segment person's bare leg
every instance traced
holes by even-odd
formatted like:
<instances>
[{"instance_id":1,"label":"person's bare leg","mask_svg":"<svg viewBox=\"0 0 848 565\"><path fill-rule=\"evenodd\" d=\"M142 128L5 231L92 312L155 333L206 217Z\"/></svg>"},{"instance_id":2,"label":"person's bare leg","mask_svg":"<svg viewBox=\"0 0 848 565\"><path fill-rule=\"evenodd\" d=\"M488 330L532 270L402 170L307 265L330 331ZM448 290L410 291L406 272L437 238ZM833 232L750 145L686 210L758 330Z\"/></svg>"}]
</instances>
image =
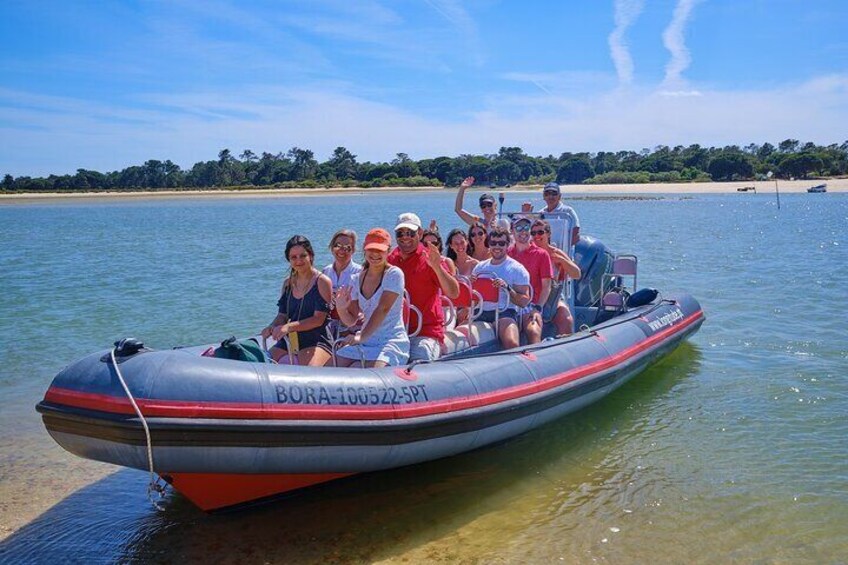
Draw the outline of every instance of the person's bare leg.
<instances>
[{"instance_id":1,"label":"person's bare leg","mask_svg":"<svg viewBox=\"0 0 848 565\"><path fill-rule=\"evenodd\" d=\"M336 355L337 363L337 367L348 367L360 362L341 356Z\"/></svg>"},{"instance_id":2,"label":"person's bare leg","mask_svg":"<svg viewBox=\"0 0 848 565\"><path fill-rule=\"evenodd\" d=\"M320 347L312 347L310 348L303 349L298 353L299 364L305 366L325 366L331 358L331 354L326 350Z\"/></svg>"},{"instance_id":3,"label":"person's bare leg","mask_svg":"<svg viewBox=\"0 0 848 565\"><path fill-rule=\"evenodd\" d=\"M569 309L562 301L558 305L553 321L557 329L557 335L570 335L574 329L574 323L573 318Z\"/></svg>"},{"instance_id":4,"label":"person's bare leg","mask_svg":"<svg viewBox=\"0 0 848 565\"><path fill-rule=\"evenodd\" d=\"M527 344L533 344L541 342L542 326L542 319L540 313L534 311L524 316L524 332L527 337Z\"/></svg>"},{"instance_id":5,"label":"person's bare leg","mask_svg":"<svg viewBox=\"0 0 848 565\"><path fill-rule=\"evenodd\" d=\"M274 346L268 351L271 355L272 359L278 363L289 363L288 353L285 349L275 346Z\"/></svg>"},{"instance_id":6,"label":"person's bare leg","mask_svg":"<svg viewBox=\"0 0 848 565\"><path fill-rule=\"evenodd\" d=\"M498 326L498 336L503 349L509 349L518 347L520 338L518 326L515 320L503 317L499 319Z\"/></svg>"}]
</instances>

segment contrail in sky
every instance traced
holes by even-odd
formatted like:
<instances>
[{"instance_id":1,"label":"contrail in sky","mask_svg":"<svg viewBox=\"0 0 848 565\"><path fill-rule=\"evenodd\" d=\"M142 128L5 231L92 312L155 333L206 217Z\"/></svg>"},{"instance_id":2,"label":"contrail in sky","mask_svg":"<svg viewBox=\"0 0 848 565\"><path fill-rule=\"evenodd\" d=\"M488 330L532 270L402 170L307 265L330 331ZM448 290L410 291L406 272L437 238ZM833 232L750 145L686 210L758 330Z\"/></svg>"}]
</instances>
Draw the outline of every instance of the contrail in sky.
<instances>
[{"instance_id":1,"label":"contrail in sky","mask_svg":"<svg viewBox=\"0 0 848 565\"><path fill-rule=\"evenodd\" d=\"M620 83L629 84L633 81L634 64L626 43L624 39L624 35L628 27L632 25L644 8L644 0L614 0L614 12L615 28L608 38L610 52Z\"/></svg>"},{"instance_id":2,"label":"contrail in sky","mask_svg":"<svg viewBox=\"0 0 848 565\"><path fill-rule=\"evenodd\" d=\"M691 63L691 57L685 43L684 30L691 16L693 9L699 0L678 0L670 23L663 32L662 36L664 45L671 55L671 59L665 67L665 76L663 84L669 87L679 86L682 81L681 76Z\"/></svg>"}]
</instances>

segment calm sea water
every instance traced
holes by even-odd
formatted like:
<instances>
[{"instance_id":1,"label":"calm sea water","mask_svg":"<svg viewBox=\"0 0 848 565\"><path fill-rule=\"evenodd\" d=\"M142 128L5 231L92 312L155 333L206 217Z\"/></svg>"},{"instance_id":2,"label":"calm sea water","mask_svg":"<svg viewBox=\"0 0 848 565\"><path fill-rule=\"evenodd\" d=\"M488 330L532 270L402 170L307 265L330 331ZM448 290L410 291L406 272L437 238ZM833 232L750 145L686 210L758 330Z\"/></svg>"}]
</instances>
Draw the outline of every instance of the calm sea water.
<instances>
[{"instance_id":1,"label":"calm sea water","mask_svg":"<svg viewBox=\"0 0 848 565\"><path fill-rule=\"evenodd\" d=\"M575 200L585 232L598 236L616 250L639 254L640 285L688 290L700 300L709 318L699 333L674 354L598 404L505 444L418 466L350 478L253 510L209 517L172 493L162 514L152 509L145 497L146 474L78 459L62 451L46 434L33 407L64 364L124 336L136 336L156 348L219 341L227 336L255 333L272 318L284 266L282 247L291 234L302 233L315 240L321 264L329 260L325 242L337 226L351 227L361 234L375 225L391 228L397 213L415 209L425 221L435 217L445 232L456 224L452 212L453 192L263 199L121 201L0 206L0 528L0 562L80 561L352 562L369 561L557 562L834 563L848 561L848 348L845 307L848 290L848 195L783 195L781 210L765 195L663 197L651 200ZM515 209L523 197L508 195Z\"/></svg>"}]
</instances>

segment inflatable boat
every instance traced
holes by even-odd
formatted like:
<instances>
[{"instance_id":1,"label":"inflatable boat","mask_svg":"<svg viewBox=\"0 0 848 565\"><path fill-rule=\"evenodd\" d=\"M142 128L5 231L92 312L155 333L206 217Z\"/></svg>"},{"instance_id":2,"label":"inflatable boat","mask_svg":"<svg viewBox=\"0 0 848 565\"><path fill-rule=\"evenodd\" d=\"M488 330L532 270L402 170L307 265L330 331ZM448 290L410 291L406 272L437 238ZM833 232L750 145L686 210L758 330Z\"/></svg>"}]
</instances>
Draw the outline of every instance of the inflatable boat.
<instances>
[{"instance_id":1,"label":"inflatable boat","mask_svg":"<svg viewBox=\"0 0 848 565\"><path fill-rule=\"evenodd\" d=\"M500 351L491 326L479 321L449 332L470 341L464 348L453 341L450 350L439 361L376 369L293 366L205 357L206 346L152 350L132 341L83 357L57 374L37 408L50 435L65 449L79 456L154 473L205 511L237 505L352 474L394 468L462 453L521 434L587 405L609 394L696 332L705 318L699 303L687 293L659 295L646 304L636 305L610 288L622 281L615 262L626 260L612 254L599 241L584 237L576 251L584 276L573 292L574 310L581 330L567 337L548 336L541 343Z\"/></svg>"}]
</instances>

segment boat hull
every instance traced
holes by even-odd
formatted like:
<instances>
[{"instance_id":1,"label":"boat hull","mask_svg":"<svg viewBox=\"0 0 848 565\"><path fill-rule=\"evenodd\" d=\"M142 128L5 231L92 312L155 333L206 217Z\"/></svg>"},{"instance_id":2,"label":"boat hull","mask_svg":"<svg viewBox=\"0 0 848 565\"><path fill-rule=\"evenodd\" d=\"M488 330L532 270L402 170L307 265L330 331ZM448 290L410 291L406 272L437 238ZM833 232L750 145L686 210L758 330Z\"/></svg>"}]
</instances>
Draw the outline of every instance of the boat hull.
<instances>
[{"instance_id":1,"label":"boat hull","mask_svg":"<svg viewBox=\"0 0 848 565\"><path fill-rule=\"evenodd\" d=\"M149 352L125 360L119 364L151 430L155 469L204 510L228 506L356 473L388 469L453 455L513 437L581 408L605 396L663 356L698 329L705 318L697 302L686 294L643 307L579 335L511 351L402 368L354 369L284 367L199 358L193 351ZM121 390L115 387L114 367L99 354L81 360L58 375L38 408L52 437L67 450L83 457L139 469L148 468L146 444L142 426Z\"/></svg>"}]
</instances>

